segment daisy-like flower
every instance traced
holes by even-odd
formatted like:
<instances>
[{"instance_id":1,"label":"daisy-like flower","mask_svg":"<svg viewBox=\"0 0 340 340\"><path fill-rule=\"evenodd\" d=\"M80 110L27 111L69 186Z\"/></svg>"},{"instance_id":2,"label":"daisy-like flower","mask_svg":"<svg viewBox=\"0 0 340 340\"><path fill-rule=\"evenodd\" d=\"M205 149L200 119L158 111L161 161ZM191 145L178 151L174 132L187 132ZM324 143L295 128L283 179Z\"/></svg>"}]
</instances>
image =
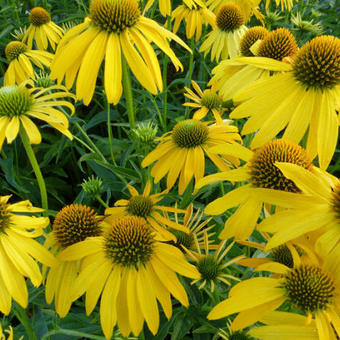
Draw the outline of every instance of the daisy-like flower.
<instances>
[{"instance_id":1,"label":"daisy-like flower","mask_svg":"<svg viewBox=\"0 0 340 340\"><path fill-rule=\"evenodd\" d=\"M167 39L174 40L190 51L187 45L174 34L161 26L154 21L141 15L138 0L92 0L89 15L82 24L76 26L68 31L60 43L51 67L51 79L57 79L60 83L65 76L66 87L71 88L77 75L76 92L78 99L83 99L85 105L89 104L94 93L98 72L104 58L105 59L104 80L104 85L107 98L110 103L117 104L122 94L122 58L124 58L138 81L152 94L156 94L158 89L162 91L163 82L157 57L150 43L155 43L170 58L177 70L183 66L170 47Z\"/></svg>"},{"instance_id":2,"label":"daisy-like flower","mask_svg":"<svg viewBox=\"0 0 340 340\"><path fill-rule=\"evenodd\" d=\"M340 319L339 315L340 287L339 273L337 269L338 263L338 257L333 255L327 258L314 263L301 264L291 269L281 264L272 267L271 272L282 275L275 277L259 277L248 279L237 284L230 290L228 298L216 305L208 315L208 319L212 320L221 318L235 313L239 313L230 326L234 330L242 329L249 326L260 320L264 315L273 311L278 308L284 303L296 308L305 315L305 324L310 324L314 318L316 327L320 340L332 339L335 332L339 337L340 331ZM284 317L281 323L285 323Z\"/></svg>"},{"instance_id":3,"label":"daisy-like flower","mask_svg":"<svg viewBox=\"0 0 340 340\"><path fill-rule=\"evenodd\" d=\"M167 190L156 194L150 195L151 187L151 182L148 181L142 194L139 194L135 188L129 185L126 185L132 198L119 200L114 204L115 207L105 209L105 215L109 215L105 221L112 224L116 218L128 215L137 216L143 218L156 230L165 237L167 238L171 236L163 227L164 225L181 231L186 233L190 232L188 228L165 217L161 213L167 212L184 213L184 210L157 204L162 200L164 195L169 191Z\"/></svg>"},{"instance_id":4,"label":"daisy-like flower","mask_svg":"<svg viewBox=\"0 0 340 340\"><path fill-rule=\"evenodd\" d=\"M197 42L201 36L202 32L202 28L203 24L210 24L214 30L216 27L216 19L215 14L206 8L205 4L201 5L197 4L189 8L183 1L183 4L179 6L173 11L171 20L174 21L173 33L174 31L175 35L183 19L186 23L186 37L189 39L194 36L195 32L196 32L195 38Z\"/></svg>"},{"instance_id":5,"label":"daisy-like flower","mask_svg":"<svg viewBox=\"0 0 340 340\"><path fill-rule=\"evenodd\" d=\"M34 7L31 11L29 17L30 25L27 29L23 38L23 42L27 44L29 48L32 48L34 40L39 50L47 50L49 43L54 51L57 44L58 44L64 33L64 30L53 22L50 15L44 8L38 7Z\"/></svg>"},{"instance_id":6,"label":"daisy-like flower","mask_svg":"<svg viewBox=\"0 0 340 340\"><path fill-rule=\"evenodd\" d=\"M264 315L259 321L265 326L255 327L250 330L248 334L252 335L257 339L265 340L280 339L294 339L298 340L302 339L315 340L320 340L317 329L314 319L308 324L306 324L306 319L303 315L286 312L274 311ZM327 340L337 340L333 332L332 332Z\"/></svg>"},{"instance_id":7,"label":"daisy-like flower","mask_svg":"<svg viewBox=\"0 0 340 340\"><path fill-rule=\"evenodd\" d=\"M216 121L220 124L224 124L221 116L225 110L222 106L223 102L222 97L216 93L216 86L213 85L210 89L205 89L203 93L198 84L194 81L192 81L192 85L196 92L197 93L193 92L190 88L185 87L186 92L184 95L188 98L194 102L188 102L182 105L197 108L194 114L193 119L200 120L206 116L210 112L212 112Z\"/></svg>"},{"instance_id":8,"label":"daisy-like flower","mask_svg":"<svg viewBox=\"0 0 340 340\"><path fill-rule=\"evenodd\" d=\"M313 159L318 154L320 167L325 170L331 160L335 149L338 137L338 118L336 110L340 101L340 39L332 36L320 36L305 44L299 51L293 61L290 71L277 74L267 79L257 81L243 89L233 98L234 102L241 103L231 114L230 118L242 118L250 116L242 134L247 134L258 130L251 144L251 148L257 148L275 137L279 132L285 128L283 137L298 144L308 129L307 152Z\"/></svg>"},{"instance_id":9,"label":"daisy-like flower","mask_svg":"<svg viewBox=\"0 0 340 340\"><path fill-rule=\"evenodd\" d=\"M160 139L161 143L150 153L146 157L141 164L144 168L157 161L151 171L151 176L154 177L155 183L158 183L163 177L167 175L167 189L170 190L174 185L178 177L180 177L178 186L179 194L182 194L194 176L196 182L203 178L205 167L205 155L207 155L216 166L222 170L226 171L230 168L226 161L209 151L210 147L224 144L235 143L242 140L237 132L237 127L228 125L216 124L211 125L207 122L202 122L198 120L189 119L177 123L171 132L164 134ZM229 159L237 165L238 161L233 157Z\"/></svg>"},{"instance_id":10,"label":"daisy-like flower","mask_svg":"<svg viewBox=\"0 0 340 340\"><path fill-rule=\"evenodd\" d=\"M263 14L259 11L259 8L260 0L208 0L206 3L209 9L213 11L215 13L217 13L220 8L226 3L230 2L234 3L240 7L244 15L245 19L245 23L247 23L253 15L263 23L264 23L264 18Z\"/></svg>"},{"instance_id":11,"label":"daisy-like flower","mask_svg":"<svg viewBox=\"0 0 340 340\"><path fill-rule=\"evenodd\" d=\"M86 292L85 306L87 315L92 312L101 294L100 311L100 317L102 329L106 338L110 340L114 326L117 324L122 334L126 336L132 332L137 336L141 331L145 320L151 332L156 335L159 325L159 315L157 299L161 306L168 320L172 313L171 294L185 306L188 306L188 297L175 272L188 277L196 279L200 276L195 267L187 262L181 251L173 246L159 241L159 237L147 223L145 219L135 216L125 216L114 220L110 228L100 237L93 237L69 247L63 254L62 260L73 261L85 257L80 274L74 284L74 293L76 298Z\"/></svg>"},{"instance_id":12,"label":"daisy-like flower","mask_svg":"<svg viewBox=\"0 0 340 340\"><path fill-rule=\"evenodd\" d=\"M49 225L49 219L45 217L39 217L29 216L33 213L41 212L44 210L33 206L29 201L23 201L12 204L8 203L10 196L0 196L0 290L1 294L0 305L0 311L7 316L11 312L12 298L22 307L26 309L28 302L28 293L25 278L29 278L34 286L37 287L42 283L42 276L36 260L46 265L51 265L55 264L55 258L38 242L33 239L43 234L43 229Z\"/></svg>"},{"instance_id":13,"label":"daisy-like flower","mask_svg":"<svg viewBox=\"0 0 340 340\"><path fill-rule=\"evenodd\" d=\"M69 123L67 118L62 112L55 108L57 106L64 106L70 109L72 114L74 111L74 106L65 100L58 100L63 97L75 97L62 86L52 86L44 89L32 87L33 88L27 88L28 83L22 83L18 86L5 86L0 88L0 149L6 137L9 144L18 136L20 128L24 129L28 137L31 144L37 144L41 143L41 135L36 125L32 122L31 118L37 118L49 124L72 140L72 136L68 129ZM60 90L51 93L54 90Z\"/></svg>"},{"instance_id":14,"label":"daisy-like flower","mask_svg":"<svg viewBox=\"0 0 340 340\"><path fill-rule=\"evenodd\" d=\"M268 217L259 225L259 229L263 231L267 231L275 234L267 244L266 249L270 249L288 241L293 240L298 237L316 230L321 230L321 235L316 241L315 245L317 252L325 256L335 248L339 249L340 241L340 182L338 178L329 176L328 174L310 172L294 164L276 163L281 172L301 190L301 194L294 194L290 197L281 196L280 198L275 194L266 197L270 203L275 204L280 200L285 202L285 206L287 210L278 212ZM311 200L309 204L305 204L307 200Z\"/></svg>"},{"instance_id":15,"label":"daisy-like flower","mask_svg":"<svg viewBox=\"0 0 340 340\"><path fill-rule=\"evenodd\" d=\"M204 52L205 57L211 50L211 60L219 61L221 58L226 60L229 56L232 57L239 55L239 47L240 41L247 30L245 23L244 15L240 7L232 2L228 2L220 8L216 15L216 22L217 28L210 32L201 46L199 51Z\"/></svg>"},{"instance_id":16,"label":"daisy-like flower","mask_svg":"<svg viewBox=\"0 0 340 340\"><path fill-rule=\"evenodd\" d=\"M82 241L89 237L100 236L105 225L102 221L104 217L99 217L92 208L83 205L71 204L59 211L53 223L52 230L47 237L45 244L45 248L51 248L51 252L55 253L57 259L61 259L64 252L72 245ZM73 301L73 285L79 271L80 265L80 261L67 261L60 260L57 264L51 267L47 275L45 293L47 303L51 304L54 298L56 311L60 317L65 317L68 313Z\"/></svg>"},{"instance_id":17,"label":"daisy-like flower","mask_svg":"<svg viewBox=\"0 0 340 340\"><path fill-rule=\"evenodd\" d=\"M226 247L227 240L221 242L215 249L215 253L212 255L211 249L209 246L208 234L206 230L203 232L204 238L204 252L202 253L200 244L195 236L194 239L196 247L195 251L186 250L188 256L194 261L201 278L192 281L192 284L200 283L199 289L202 289L209 284L211 292L214 292L216 284L220 281L229 286L231 285L230 280L239 281L239 279L228 273L226 268L232 264L237 262L245 256L242 255L234 258L228 261L224 261L227 255L233 246L234 242L230 243L228 247Z\"/></svg>"},{"instance_id":18,"label":"daisy-like flower","mask_svg":"<svg viewBox=\"0 0 340 340\"><path fill-rule=\"evenodd\" d=\"M45 51L37 51L31 50L28 46L23 43L19 41L12 41L6 46L5 50L5 54L9 64L4 76L4 85L10 85L19 84L27 79L35 77L33 68L32 63L42 69L44 69L44 66L50 67L51 62L53 58L52 54Z\"/></svg>"},{"instance_id":19,"label":"daisy-like flower","mask_svg":"<svg viewBox=\"0 0 340 340\"><path fill-rule=\"evenodd\" d=\"M218 215L231 208L239 206L232 216L227 219L224 230L220 234L220 239L227 239L231 237L242 240L247 239L252 233L260 214L263 203L267 203L271 194L277 193L277 196L284 194L292 200L300 190L291 180L287 179L275 165L275 161L281 161L293 163L307 169L307 171L312 170L312 163L303 148L296 144L283 140L274 140L253 151L238 144L227 145L223 145L212 148L209 152L216 153L229 154L239 158L247 162L244 166L232 170L211 175L204 177L195 187L200 188L205 185L225 180L233 182L248 182L229 192L224 196L213 201L206 206L205 213L212 215ZM283 199L272 204L285 207ZM264 200L267 193L269 195ZM262 191L264 194L259 196Z\"/></svg>"},{"instance_id":20,"label":"daisy-like flower","mask_svg":"<svg viewBox=\"0 0 340 340\"><path fill-rule=\"evenodd\" d=\"M217 88L224 101L231 99L234 96L243 88L257 80L267 78L273 73L287 71L291 70L291 66L287 63L282 63L282 59L294 57L298 49L297 41L289 30L285 28L279 28L270 33L263 27L258 26L249 29L242 38L240 45L241 56L226 60L221 61L218 66L212 70L213 76L209 84L216 84ZM252 54L254 43L256 46L258 41L259 43L256 49L256 57Z\"/></svg>"}]
</instances>

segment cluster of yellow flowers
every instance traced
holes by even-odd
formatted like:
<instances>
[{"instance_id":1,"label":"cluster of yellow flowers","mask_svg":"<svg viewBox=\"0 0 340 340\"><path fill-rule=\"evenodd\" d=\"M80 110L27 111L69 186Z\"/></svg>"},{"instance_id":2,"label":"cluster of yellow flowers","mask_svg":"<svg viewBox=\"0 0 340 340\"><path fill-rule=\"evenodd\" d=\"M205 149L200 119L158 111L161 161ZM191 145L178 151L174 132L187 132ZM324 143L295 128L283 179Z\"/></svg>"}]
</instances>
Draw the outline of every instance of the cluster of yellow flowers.
<instances>
[{"instance_id":1,"label":"cluster of yellow flowers","mask_svg":"<svg viewBox=\"0 0 340 340\"><path fill-rule=\"evenodd\" d=\"M31 118L43 120L70 139L68 108L72 116L76 110L70 100L82 100L84 105L89 105L95 93L99 71L104 62L103 85L108 103L116 105L129 91L128 70L152 96L163 91L164 84L155 46L167 55L177 70L183 70L183 65L170 46L171 39L191 53L191 49L176 34L182 22L186 24L186 37L197 43L203 37L199 51L217 61L207 88L203 92L195 80L185 90L186 106L194 108L193 117L178 122L173 129L157 139L159 143L142 161L142 168L151 166L150 177L141 194L128 183L129 199L120 199L101 216L92 208L79 204L66 205L56 214L50 232L46 231L50 221L43 209L33 207L29 201L9 203L10 196L0 196L0 311L7 316L12 310L12 299L25 309L28 303L27 277L35 287L44 284L47 304L53 302L59 317L66 317L73 303L84 294L86 315L90 315L99 302L100 322L105 338L110 339L117 324L122 336L139 335L145 322L152 334L157 335L160 322L158 302L167 319L171 319L174 297L184 306L189 306L189 299L179 276L190 278L200 289L208 287L213 291L218 283L232 286L226 299L214 306L206 317L211 321L235 314L228 328L230 334L250 328L244 335L262 339L336 339L340 337L340 225L340 180L326 171L334 156L338 139L340 99L340 39L333 36L319 36L299 47L292 33L285 27L269 31L262 26L246 26L253 14L263 23L258 0L183 0L181 5L172 11L170 0L159 0L160 13L174 23L172 32L146 16L154 1L148 0L143 11L138 0L91 0L88 16L83 22L65 31L54 23L46 9L35 7L30 12L30 25L20 41L11 41L4 51L9 63L0 92L0 149L6 139L9 144L20 134L30 159L35 159L28 144L41 144L41 133ZM227 180L232 189L206 205L203 213L214 216L228 213L223 230L218 234L214 225L191 205L184 209L160 203L177 184L179 196L186 194L196 198L206 187ZM227 257L235 243L262 251L260 257ZM226 268L235 264L252 268L255 277L241 281ZM39 86L34 67L51 69L49 76L57 85ZM152 194L152 180L156 185L164 178L165 190ZM253 234L259 232L266 244L254 242ZM290 10L293 1L275 1ZM215 173L207 172L206 162L215 167ZM228 110L230 119L223 119ZM241 133L235 124L242 125Z\"/></svg>"}]
</instances>

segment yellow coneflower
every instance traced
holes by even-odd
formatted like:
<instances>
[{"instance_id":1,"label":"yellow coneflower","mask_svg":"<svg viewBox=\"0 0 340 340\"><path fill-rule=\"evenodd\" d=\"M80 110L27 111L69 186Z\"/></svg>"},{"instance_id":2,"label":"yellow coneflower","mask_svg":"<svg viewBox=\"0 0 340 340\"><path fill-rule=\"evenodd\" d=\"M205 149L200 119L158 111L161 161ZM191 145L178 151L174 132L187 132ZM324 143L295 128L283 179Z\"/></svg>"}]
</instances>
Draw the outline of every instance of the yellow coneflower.
<instances>
[{"instance_id":1,"label":"yellow coneflower","mask_svg":"<svg viewBox=\"0 0 340 340\"><path fill-rule=\"evenodd\" d=\"M75 204L70 204L59 211L53 223L52 231L47 237L45 245L46 248L51 248L51 250L59 261L56 265L51 266L47 275L45 293L47 303L51 304L54 298L55 302L55 309L60 317L65 317L68 313L73 301L73 285L79 271L80 265L80 261L64 261L60 259L70 246L86 239L87 237L100 236L106 224L102 222L103 217L98 216L93 209L87 206Z\"/></svg>"},{"instance_id":2,"label":"yellow coneflower","mask_svg":"<svg viewBox=\"0 0 340 340\"><path fill-rule=\"evenodd\" d=\"M0 196L0 290L1 294L0 305L0 311L7 316L11 312L12 298L22 307L26 309L28 302L28 292L26 284L25 277L29 278L34 286L37 287L42 283L42 276L37 261L47 265L55 265L55 258L38 242L33 239L40 236L44 233L43 229L49 225L49 219L45 217L38 217L30 216L34 213L42 212L44 210L33 206L29 201L23 201L12 204L8 203L10 196Z\"/></svg>"},{"instance_id":3,"label":"yellow coneflower","mask_svg":"<svg viewBox=\"0 0 340 340\"><path fill-rule=\"evenodd\" d=\"M170 191L179 176L178 192L182 194L194 176L197 183L203 177L205 169L205 155L207 155L217 167L226 171L229 167L226 161L209 151L210 147L218 145L233 143L241 140L237 132L237 127L228 125L218 124L211 124L192 119L188 119L177 123L171 132L165 134L159 138L161 142L153 151L146 156L141 165L145 167L157 161L151 171L151 176L154 177L155 183L158 183L163 177L167 175L167 187ZM236 165L238 164L237 160L233 159Z\"/></svg>"},{"instance_id":4,"label":"yellow coneflower","mask_svg":"<svg viewBox=\"0 0 340 340\"><path fill-rule=\"evenodd\" d=\"M247 162L244 166L232 170L211 175L205 177L199 181L196 187L200 188L205 185L225 180L233 182L241 182L248 181L248 184L244 184L221 197L208 204L205 209L205 213L212 215L218 215L231 208L239 206L233 215L226 220L224 230L220 233L220 238L225 239L232 237L243 240L247 239L252 233L259 217L263 203L270 202L270 195L277 193L283 197L291 198L295 197L294 193L299 192L298 188L291 180L287 179L275 165L275 161L281 161L290 162L306 168L307 171L312 170L312 163L303 148L296 144L283 140L274 140L253 151L238 144L223 145L212 148L209 152L216 153L229 154L239 158ZM273 204L285 207L285 202L283 198L280 203L279 200Z\"/></svg>"},{"instance_id":5,"label":"yellow coneflower","mask_svg":"<svg viewBox=\"0 0 340 340\"><path fill-rule=\"evenodd\" d=\"M159 241L159 236L147 223L145 219L135 216L126 216L113 220L111 225L101 237L92 237L71 246L64 253L61 260L72 261L84 258L80 274L74 284L74 299L86 292L85 306L87 315L92 312L101 294L100 311L100 319L103 332L107 340L111 338L113 328L117 324L122 334L127 337L131 332L136 336L142 331L144 319L153 335L157 334L159 324L158 300L168 320L172 315L171 293L183 306L188 306L188 297L175 272L190 278L198 278L199 274L194 266L188 263L180 250L173 246Z\"/></svg>"},{"instance_id":6,"label":"yellow coneflower","mask_svg":"<svg viewBox=\"0 0 340 340\"><path fill-rule=\"evenodd\" d=\"M297 52L298 48L297 42L292 34L288 29L282 28L277 29L269 33L261 26L250 28L243 37L240 44L240 49L242 56L237 57L227 60L221 61L218 66L212 70L213 76L209 84L216 84L217 88L224 101L231 99L234 96L242 89L256 80L268 78L272 73L287 71L291 70L291 66L287 63L281 63L283 59L294 57ZM256 51L256 56L249 55L254 52L250 50L256 41L261 41Z\"/></svg>"},{"instance_id":7,"label":"yellow coneflower","mask_svg":"<svg viewBox=\"0 0 340 340\"><path fill-rule=\"evenodd\" d=\"M271 272L281 274L279 277L257 277L246 280L237 284L230 290L228 298L216 305L208 315L208 319L212 320L221 318L235 313L239 313L232 323L231 328L235 330L244 328L253 324L260 320L262 317L278 308L284 303L296 308L304 314L305 324L310 324L314 318L319 339L325 340L332 339L340 334L340 330L338 326L340 322L340 318L338 314L340 297L340 286L339 277L337 269L338 261L338 257L333 255L325 259L321 259L314 263L303 263L291 269L282 265L276 267L272 266ZM283 325L286 322L283 314L281 321Z\"/></svg>"},{"instance_id":8,"label":"yellow coneflower","mask_svg":"<svg viewBox=\"0 0 340 340\"><path fill-rule=\"evenodd\" d=\"M191 284L200 283L199 288L200 290L209 284L211 292L213 293L216 285L219 281L229 286L231 285L230 280L239 281L239 279L228 273L226 269L228 267L232 264L236 263L245 256L243 255L233 258L225 262L225 258L235 243L233 242L226 247L227 240L221 242L215 249L215 253L211 255L211 248L209 247L209 243L207 229L203 233L204 237L204 253L202 253L200 244L198 242L196 235L194 235L194 239L196 247L195 251L186 249L188 255L194 262L201 277L191 282L193 283Z\"/></svg>"},{"instance_id":9,"label":"yellow coneflower","mask_svg":"<svg viewBox=\"0 0 340 340\"><path fill-rule=\"evenodd\" d=\"M171 17L174 22L173 32L176 34L180 25L183 19L186 23L186 37L189 39L194 36L195 32L196 32L195 38L197 42L201 36L202 32L202 28L203 24L210 24L214 30L216 27L216 18L213 12L206 8L203 2L203 6L195 3L193 7L188 7L183 1L183 4L177 7L173 12Z\"/></svg>"},{"instance_id":10,"label":"yellow coneflower","mask_svg":"<svg viewBox=\"0 0 340 340\"><path fill-rule=\"evenodd\" d=\"M193 119L200 120L206 116L210 112L212 112L216 121L220 124L224 122L221 117L225 110L222 106L223 102L221 96L216 93L216 86L213 85L210 89L205 89L203 93L198 84L194 81L192 81L192 85L195 90L197 94L196 94L189 88L185 87L186 93L183 94L188 98L194 102L188 102L182 105L197 108L193 116Z\"/></svg>"},{"instance_id":11,"label":"yellow coneflower","mask_svg":"<svg viewBox=\"0 0 340 340\"><path fill-rule=\"evenodd\" d=\"M256 327L252 328L248 333L253 336L257 339L265 340L280 339L297 339L320 340L316 325L315 320L311 320L309 324L306 324L306 319L303 315L292 313L287 312L274 311L266 314L259 321L264 324L264 326ZM327 340L337 340L333 332L332 331Z\"/></svg>"},{"instance_id":12,"label":"yellow coneflower","mask_svg":"<svg viewBox=\"0 0 340 340\"><path fill-rule=\"evenodd\" d=\"M53 22L50 15L44 8L38 7L34 7L30 12L29 18L30 24L24 35L23 40L24 43L26 43L31 50L34 40L39 50L46 50L49 43L54 51L56 46L64 34L64 30Z\"/></svg>"},{"instance_id":13,"label":"yellow coneflower","mask_svg":"<svg viewBox=\"0 0 340 340\"><path fill-rule=\"evenodd\" d=\"M5 49L5 53L6 57L9 62L9 66L5 73L4 78L4 85L12 85L19 84L24 81L30 78L34 78L34 71L32 63L42 69L44 69L44 66L50 67L51 62L53 58L53 55L47 52L43 51L37 51L31 50L28 46L23 43L19 41L12 41L7 45Z\"/></svg>"},{"instance_id":14,"label":"yellow coneflower","mask_svg":"<svg viewBox=\"0 0 340 340\"><path fill-rule=\"evenodd\" d=\"M340 98L340 39L332 36L320 36L305 44L299 51L293 61L290 71L283 73L277 74L267 79L257 81L243 89L233 98L235 103L242 103L231 113L230 118L242 118L250 116L247 122L247 128L243 131L244 135L258 130L251 144L251 148L257 148L275 137L281 130L285 129L283 137L296 143L300 141L308 129L307 152L313 159L318 154L320 167L325 170L331 160L336 146L338 135L338 116L336 110L339 106Z\"/></svg>"},{"instance_id":15,"label":"yellow coneflower","mask_svg":"<svg viewBox=\"0 0 340 340\"><path fill-rule=\"evenodd\" d=\"M64 100L58 100L63 97L74 97L62 86L53 86L42 89L33 87L27 89L25 82L17 86L5 86L0 88L0 150L5 138L7 138L7 142L11 143L18 135L20 128L24 129L28 137L31 144L37 144L41 143L41 135L36 125L32 122L31 118L37 118L49 124L72 140L72 135L68 129L69 123L67 117L61 112L53 107L58 106L64 106L69 108L73 114L74 106L70 103ZM52 90L60 90L55 92Z\"/></svg>"},{"instance_id":16,"label":"yellow coneflower","mask_svg":"<svg viewBox=\"0 0 340 340\"><path fill-rule=\"evenodd\" d=\"M253 15L264 24L264 16L259 10L259 8L260 0L208 0L207 3L208 8L214 12L215 13L219 12L218 11L224 4L229 2L234 3L239 6L244 14L245 18L245 23L247 23Z\"/></svg>"},{"instance_id":17,"label":"yellow coneflower","mask_svg":"<svg viewBox=\"0 0 340 340\"><path fill-rule=\"evenodd\" d=\"M287 210L275 213L264 220L259 226L260 230L276 233L268 243L266 249L270 249L288 241L293 240L298 237L316 230L320 230L321 234L316 241L315 246L317 251L325 256L335 248L339 253L340 237L339 227L340 207L340 182L338 178L320 172L316 173L311 173L296 165L283 163L276 163L279 170L301 190L301 194L293 194L290 198L282 196L278 199L277 195L268 196L268 200L274 205L278 200L285 201L285 206ZM302 202L306 202L307 199L310 200L309 204L301 205Z\"/></svg>"},{"instance_id":18,"label":"yellow coneflower","mask_svg":"<svg viewBox=\"0 0 340 340\"><path fill-rule=\"evenodd\" d=\"M211 50L211 60L219 61L221 58L226 60L229 56L232 57L239 55L239 47L240 41L247 30L245 23L244 15L240 7L232 2L228 2L220 8L216 15L216 24L217 28L210 32L201 46L200 51L204 53L205 57Z\"/></svg>"},{"instance_id":19,"label":"yellow coneflower","mask_svg":"<svg viewBox=\"0 0 340 340\"><path fill-rule=\"evenodd\" d=\"M136 216L143 218L164 237L174 239L163 227L164 226L170 227L186 233L190 232L188 228L165 217L161 213L167 212L184 213L184 210L158 204L163 198L163 197L167 192L167 190L156 194L150 195L151 187L151 182L148 181L142 194L139 194L135 188L129 185L126 185L132 198L128 199L120 199L115 203L115 207L105 209L105 215L109 215L105 220L106 222L111 223L117 218L127 215Z\"/></svg>"},{"instance_id":20,"label":"yellow coneflower","mask_svg":"<svg viewBox=\"0 0 340 340\"><path fill-rule=\"evenodd\" d=\"M83 99L85 105L89 104L94 93L98 72L104 58L105 59L104 80L104 85L107 98L110 103L117 104L122 94L122 62L126 61L138 81L152 94L156 94L158 89L162 92L163 82L157 57L150 43L155 43L163 52L167 54L175 66L177 70L183 66L170 47L168 40L174 40L189 50L186 44L174 34L161 26L154 21L141 15L138 0L93 0L91 3L89 17L81 24L74 27L67 32L60 43L51 67L51 79L57 79L60 83L65 76L66 87L71 88L77 75L76 92L78 99Z\"/></svg>"}]
</instances>

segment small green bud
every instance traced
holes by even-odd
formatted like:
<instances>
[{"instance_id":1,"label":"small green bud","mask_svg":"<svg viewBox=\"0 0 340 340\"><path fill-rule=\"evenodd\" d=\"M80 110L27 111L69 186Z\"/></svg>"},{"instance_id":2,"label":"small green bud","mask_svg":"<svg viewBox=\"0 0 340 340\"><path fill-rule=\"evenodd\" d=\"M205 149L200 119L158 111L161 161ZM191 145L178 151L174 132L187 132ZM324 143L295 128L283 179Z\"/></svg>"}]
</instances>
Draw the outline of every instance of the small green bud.
<instances>
[{"instance_id":1,"label":"small green bud","mask_svg":"<svg viewBox=\"0 0 340 340\"><path fill-rule=\"evenodd\" d=\"M90 177L81 184L82 188L87 194L96 197L94 196L100 195L102 187L103 182L97 176L96 179L93 175Z\"/></svg>"},{"instance_id":2,"label":"small green bud","mask_svg":"<svg viewBox=\"0 0 340 340\"><path fill-rule=\"evenodd\" d=\"M158 127L151 122L147 122L149 123L140 123L136 128L132 129L132 138L136 141L143 144L151 144L153 143L157 133Z\"/></svg>"}]
</instances>

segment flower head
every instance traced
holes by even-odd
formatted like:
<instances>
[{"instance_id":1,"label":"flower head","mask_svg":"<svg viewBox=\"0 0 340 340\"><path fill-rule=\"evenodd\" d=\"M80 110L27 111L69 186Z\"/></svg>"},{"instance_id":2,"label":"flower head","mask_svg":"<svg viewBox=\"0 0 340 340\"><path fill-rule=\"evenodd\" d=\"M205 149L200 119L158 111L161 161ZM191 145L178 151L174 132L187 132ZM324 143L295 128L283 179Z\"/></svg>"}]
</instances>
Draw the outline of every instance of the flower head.
<instances>
[{"instance_id":1,"label":"flower head","mask_svg":"<svg viewBox=\"0 0 340 340\"><path fill-rule=\"evenodd\" d=\"M171 49L168 40L174 40L189 50L186 44L174 34L159 25L154 21L143 16L140 11L138 0L92 0L90 7L89 15L84 22L70 29L60 43L54 60L51 66L51 79L57 79L60 83L65 76L66 87L71 88L77 75L76 94L79 99L83 99L85 106L90 103L95 89L97 76L102 63L105 58L104 85L107 98L110 103L117 104L122 94L122 62L126 62L139 82L152 94L156 94L158 89L162 91L162 77L157 57L151 45L151 41L159 46L171 59L177 70L183 66Z\"/></svg>"},{"instance_id":2,"label":"flower head","mask_svg":"<svg viewBox=\"0 0 340 340\"><path fill-rule=\"evenodd\" d=\"M32 87L33 88L27 88L25 83L18 85L0 87L0 149L6 137L9 144L18 136L20 128L24 129L28 137L31 144L39 144L41 141L41 135L36 125L32 122L31 118L37 118L46 122L72 140L72 136L68 129L69 123L67 117L62 113L53 107L58 105L68 107L73 114L74 108L72 104L64 100L59 100L62 96L67 97L73 97L73 95L67 92L63 86L56 86L48 87L44 89ZM59 90L59 91L48 94L48 91Z\"/></svg>"},{"instance_id":3,"label":"flower head","mask_svg":"<svg viewBox=\"0 0 340 340\"><path fill-rule=\"evenodd\" d=\"M47 50L49 43L54 51L57 45L64 34L64 30L53 22L50 15L44 8L38 7L34 7L31 11L29 17L30 25L26 31L23 38L23 42L27 44L31 49L33 45L34 40L39 50Z\"/></svg>"},{"instance_id":4,"label":"flower head","mask_svg":"<svg viewBox=\"0 0 340 340\"><path fill-rule=\"evenodd\" d=\"M240 52L242 56L246 56L246 57L250 56L254 56L254 53L249 49L259 40L263 40L267 34L269 34L268 30L265 27L261 26L256 26L249 28L249 30L245 33L240 42Z\"/></svg>"},{"instance_id":5,"label":"flower head","mask_svg":"<svg viewBox=\"0 0 340 340\"><path fill-rule=\"evenodd\" d=\"M205 164L205 154L221 169L229 169L228 163L218 156L212 155L209 151L210 146L228 143L233 143L240 140L236 127L222 124L214 125L194 119L189 119L177 123L171 132L164 135L160 138L161 143L143 160L142 165L144 167L149 165L157 160L157 164L151 169L151 174L154 178L156 183L167 174L167 187L170 191L179 176L179 193L182 194L194 176L196 182L203 177ZM238 163L234 157L228 160Z\"/></svg>"},{"instance_id":6,"label":"flower head","mask_svg":"<svg viewBox=\"0 0 340 340\"><path fill-rule=\"evenodd\" d=\"M20 41L13 41L6 45L5 52L6 57L9 62L9 66L5 73L4 78L4 85L12 85L19 84L30 78L34 78L35 76L32 64L33 64L44 70L44 66L49 67L51 62L53 58L53 55L47 52L43 51L35 51L30 49L27 45Z\"/></svg>"},{"instance_id":7,"label":"flower head","mask_svg":"<svg viewBox=\"0 0 340 340\"><path fill-rule=\"evenodd\" d=\"M106 338L110 339L115 325L117 324L122 334L127 337L131 331L137 336L141 331L145 320L151 332L156 335L159 325L159 314L157 300L161 305L167 318L171 317L172 309L170 293L184 305L188 306L187 294L178 279L176 273L192 278L197 278L199 275L195 267L189 264L180 250L173 246L159 241L158 236L144 218L135 216L125 216L111 220L111 225L102 236L91 238L72 246L64 253L62 258L67 261L84 258L80 274L74 284L74 299L86 292L86 311L89 315L96 305L101 292L100 313L101 325Z\"/></svg>"}]
</instances>

